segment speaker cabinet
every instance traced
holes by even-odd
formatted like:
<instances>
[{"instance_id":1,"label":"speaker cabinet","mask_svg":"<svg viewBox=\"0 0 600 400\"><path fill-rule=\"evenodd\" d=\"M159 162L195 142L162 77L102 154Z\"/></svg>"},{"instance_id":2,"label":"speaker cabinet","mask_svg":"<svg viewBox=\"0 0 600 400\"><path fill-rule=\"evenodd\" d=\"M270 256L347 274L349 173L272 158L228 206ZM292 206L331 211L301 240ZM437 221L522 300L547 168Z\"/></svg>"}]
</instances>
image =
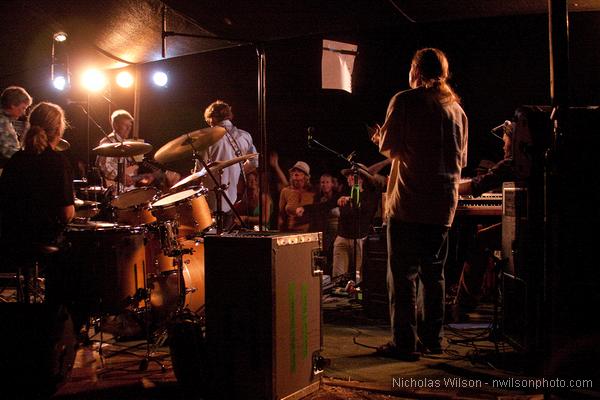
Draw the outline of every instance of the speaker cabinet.
<instances>
[{"instance_id":1,"label":"speaker cabinet","mask_svg":"<svg viewBox=\"0 0 600 400\"><path fill-rule=\"evenodd\" d=\"M299 399L319 389L322 370L320 352L322 344L321 319L321 286L322 274L315 261L321 249L321 233L289 234L254 232L205 237L206 335L210 397L222 399Z\"/></svg>"},{"instance_id":2,"label":"speaker cabinet","mask_svg":"<svg viewBox=\"0 0 600 400\"><path fill-rule=\"evenodd\" d=\"M389 304L387 286L387 245L386 232L385 228L368 235L364 249L365 255L363 265L363 273L361 287L364 297L363 304L363 308L367 317L378 319L383 319L389 322Z\"/></svg>"}]
</instances>

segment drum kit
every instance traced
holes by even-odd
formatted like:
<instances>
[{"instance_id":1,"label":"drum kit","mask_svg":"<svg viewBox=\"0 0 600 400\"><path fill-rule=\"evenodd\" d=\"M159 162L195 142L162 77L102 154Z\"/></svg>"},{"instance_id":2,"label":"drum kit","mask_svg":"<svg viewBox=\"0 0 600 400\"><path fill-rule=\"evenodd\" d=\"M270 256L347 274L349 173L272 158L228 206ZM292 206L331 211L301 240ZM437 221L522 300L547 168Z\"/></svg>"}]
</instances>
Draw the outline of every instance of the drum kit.
<instances>
[{"instance_id":1,"label":"drum kit","mask_svg":"<svg viewBox=\"0 0 600 400\"><path fill-rule=\"evenodd\" d=\"M182 179L165 192L153 187L141 187L106 198L107 189L90 186L78 188L76 203L76 219L66 227L65 236L70 245L69 264L81 270L76 297L79 302L87 305L85 318L93 319L100 315L115 315L130 310L151 314L153 329L166 332L169 321L184 309L200 317L204 306L204 258L203 237L210 232L221 233L223 227L218 225L219 218L211 212L206 199L209 192L214 190L218 200L224 189L215 178L224 168L257 156L255 153L208 165L197 156L223 137L225 132L224 128L206 128L185 134L169 142L157 151L154 158L162 164L189 158L197 158L205 168ZM125 141L100 145L92 150L98 155L122 158L143 155L152 150L152 146L145 143ZM216 185L210 185L207 179L213 179Z\"/></svg>"}]
</instances>

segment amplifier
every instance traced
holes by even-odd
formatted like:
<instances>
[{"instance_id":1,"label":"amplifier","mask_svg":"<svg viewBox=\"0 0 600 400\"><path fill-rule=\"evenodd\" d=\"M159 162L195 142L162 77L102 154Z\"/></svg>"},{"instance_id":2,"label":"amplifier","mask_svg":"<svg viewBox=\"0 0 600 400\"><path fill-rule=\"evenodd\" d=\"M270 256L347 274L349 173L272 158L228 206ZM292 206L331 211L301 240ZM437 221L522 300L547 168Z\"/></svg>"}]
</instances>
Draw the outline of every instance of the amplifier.
<instances>
[{"instance_id":1,"label":"amplifier","mask_svg":"<svg viewBox=\"0 0 600 400\"><path fill-rule=\"evenodd\" d=\"M210 391L215 398L240 399L299 399L319 389L322 371L322 359L320 355L322 344L321 317L321 288L322 272L318 265L321 248L321 233L293 234L251 232L205 237L206 339Z\"/></svg>"},{"instance_id":2,"label":"amplifier","mask_svg":"<svg viewBox=\"0 0 600 400\"><path fill-rule=\"evenodd\" d=\"M383 319L389 322L389 297L387 287L387 248L386 227L368 235L365 244L364 250L362 278L361 288L363 292L363 308L367 317L375 319Z\"/></svg>"}]
</instances>

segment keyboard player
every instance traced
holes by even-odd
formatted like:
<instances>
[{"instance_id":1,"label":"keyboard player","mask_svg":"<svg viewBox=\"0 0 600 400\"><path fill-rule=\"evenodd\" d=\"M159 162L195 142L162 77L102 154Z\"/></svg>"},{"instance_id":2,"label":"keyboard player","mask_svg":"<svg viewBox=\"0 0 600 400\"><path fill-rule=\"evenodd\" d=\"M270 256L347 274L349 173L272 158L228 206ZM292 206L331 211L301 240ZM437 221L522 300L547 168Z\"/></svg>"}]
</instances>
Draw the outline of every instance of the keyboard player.
<instances>
[{"instance_id":1,"label":"keyboard player","mask_svg":"<svg viewBox=\"0 0 600 400\"><path fill-rule=\"evenodd\" d=\"M477 225L473 237L468 241L466 258L464 262L457 292L457 302L460 308L465 311L474 308L493 288L493 280L495 276L493 269L493 254L492 250L501 248L501 222L488 225ZM462 181L459 186L459 196L472 196L478 198L484 193L497 189L501 189L503 182L514 180L515 174L512 151L513 124L508 121L502 125L504 159L490 166L480 164L477 176Z\"/></svg>"}]
</instances>

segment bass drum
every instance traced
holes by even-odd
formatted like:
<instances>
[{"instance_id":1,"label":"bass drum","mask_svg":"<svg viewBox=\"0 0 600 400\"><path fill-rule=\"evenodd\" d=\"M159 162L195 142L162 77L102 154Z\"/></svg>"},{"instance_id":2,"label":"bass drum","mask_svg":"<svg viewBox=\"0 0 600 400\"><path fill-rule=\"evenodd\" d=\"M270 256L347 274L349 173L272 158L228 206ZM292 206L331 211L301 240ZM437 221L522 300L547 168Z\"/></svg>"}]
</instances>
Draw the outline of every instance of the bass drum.
<instances>
[{"instance_id":1,"label":"bass drum","mask_svg":"<svg viewBox=\"0 0 600 400\"><path fill-rule=\"evenodd\" d=\"M165 323L177 308L179 299L177 257L166 256L161 249L161 244L158 232L149 232L146 247L146 262L148 270L147 286L150 290L150 304L153 315L161 323ZM186 292L184 306L195 314L201 314L205 301L204 272L204 244L193 240L180 241L183 248L191 250L191 254L182 255L183 265L183 278Z\"/></svg>"},{"instance_id":2,"label":"bass drum","mask_svg":"<svg viewBox=\"0 0 600 400\"><path fill-rule=\"evenodd\" d=\"M106 222L93 221L83 224L69 224L65 232L65 237L71 246L65 257L65 267L56 273L58 281L69 293L75 303L92 314L120 314L127 306L136 306L135 296L138 290L145 287L145 250L144 242L145 230L139 227L122 226Z\"/></svg>"}]
</instances>

